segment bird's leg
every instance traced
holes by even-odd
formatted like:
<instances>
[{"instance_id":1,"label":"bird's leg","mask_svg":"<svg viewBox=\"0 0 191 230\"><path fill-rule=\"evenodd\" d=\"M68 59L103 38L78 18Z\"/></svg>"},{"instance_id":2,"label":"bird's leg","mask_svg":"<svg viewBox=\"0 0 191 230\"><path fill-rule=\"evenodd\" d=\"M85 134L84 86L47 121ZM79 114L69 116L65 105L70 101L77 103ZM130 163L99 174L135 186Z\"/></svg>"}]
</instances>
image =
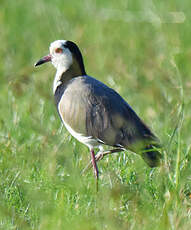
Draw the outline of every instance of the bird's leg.
<instances>
[{"instance_id":1,"label":"bird's leg","mask_svg":"<svg viewBox=\"0 0 191 230\"><path fill-rule=\"evenodd\" d=\"M118 148L114 149L103 152L102 151L98 153L95 157L95 160L96 162L104 158L105 155L106 157L106 155L114 153L123 151L125 149L121 148ZM82 174L83 174L89 169L93 166L92 162L93 161L89 162L89 164L83 169Z\"/></svg>"},{"instance_id":2,"label":"bird's leg","mask_svg":"<svg viewBox=\"0 0 191 230\"><path fill-rule=\"evenodd\" d=\"M92 148L90 151L91 152L92 164L94 172L94 173L96 180L96 189L98 192L98 185L99 173L96 161L94 151Z\"/></svg>"},{"instance_id":3,"label":"bird's leg","mask_svg":"<svg viewBox=\"0 0 191 230\"><path fill-rule=\"evenodd\" d=\"M94 174L96 178L97 180L99 176L99 174L98 170L95 156L93 148L91 151L92 165L94 170Z\"/></svg>"}]
</instances>

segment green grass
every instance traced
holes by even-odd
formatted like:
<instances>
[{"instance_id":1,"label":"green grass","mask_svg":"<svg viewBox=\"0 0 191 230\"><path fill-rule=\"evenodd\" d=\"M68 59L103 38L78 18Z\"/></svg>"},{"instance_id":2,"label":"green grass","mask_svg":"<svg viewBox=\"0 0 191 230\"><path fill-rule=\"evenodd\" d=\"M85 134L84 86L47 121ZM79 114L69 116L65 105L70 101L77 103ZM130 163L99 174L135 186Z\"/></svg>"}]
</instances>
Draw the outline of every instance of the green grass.
<instances>
[{"instance_id":1,"label":"green grass","mask_svg":"<svg viewBox=\"0 0 191 230\"><path fill-rule=\"evenodd\" d=\"M190 40L191 28L191 15L190 10L191 4L185 0L179 1L129 0L131 1L117 0L104 1L98 0L66 1L58 0L19 1L1 0L0 17L0 101L1 108L0 119L0 229L34 230L55 229L93 230L98 229L110 230L121 229L141 230L158 229L191 229L191 223L191 121L190 117L191 111L191 44ZM164 146L164 152L165 166L150 170L140 157L127 151L110 156L99 162L100 176L99 193L95 192L95 182L91 169L85 176L80 176L81 171L89 161L90 155L87 148L72 138L61 124L55 108L52 93L52 82L56 70L50 64L44 65L36 70L33 65L39 58L48 53L49 43L57 39L65 39L75 41L81 48L88 74L93 76L114 88L123 96L139 115L152 129L160 139ZM179 14L173 16L171 12L179 12Z\"/></svg>"}]
</instances>

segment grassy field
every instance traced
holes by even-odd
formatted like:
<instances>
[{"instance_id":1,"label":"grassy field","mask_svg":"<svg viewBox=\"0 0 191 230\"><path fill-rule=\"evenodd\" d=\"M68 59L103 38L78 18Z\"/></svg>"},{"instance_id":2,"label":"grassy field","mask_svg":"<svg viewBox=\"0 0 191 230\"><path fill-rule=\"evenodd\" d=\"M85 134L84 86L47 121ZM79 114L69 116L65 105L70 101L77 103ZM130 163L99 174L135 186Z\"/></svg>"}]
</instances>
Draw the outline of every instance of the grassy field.
<instances>
[{"instance_id":1,"label":"grassy field","mask_svg":"<svg viewBox=\"0 0 191 230\"><path fill-rule=\"evenodd\" d=\"M0 0L0 104L1 108L0 119L0 229L35 230L69 229L80 230L118 230L182 229L191 229L191 85L191 44L190 40L191 32L191 3L186 0L157 1L153 0L109 0L84 0L80 1L74 0L40 0L36 1L22 0L15 1L9 0ZM87 148L73 139L61 124L55 108L52 93L52 86L55 70L51 64L47 64L38 69L33 67L34 63L41 57L48 53L49 42L59 39L71 40L77 43L82 51L88 75L93 76L114 88L125 98L143 120L147 123L160 139L164 147L164 166L150 170L139 156L127 151L105 158L99 163L100 173L100 188L97 194L95 190L95 183L92 170L83 176L79 174L89 161L90 155Z\"/></svg>"}]
</instances>

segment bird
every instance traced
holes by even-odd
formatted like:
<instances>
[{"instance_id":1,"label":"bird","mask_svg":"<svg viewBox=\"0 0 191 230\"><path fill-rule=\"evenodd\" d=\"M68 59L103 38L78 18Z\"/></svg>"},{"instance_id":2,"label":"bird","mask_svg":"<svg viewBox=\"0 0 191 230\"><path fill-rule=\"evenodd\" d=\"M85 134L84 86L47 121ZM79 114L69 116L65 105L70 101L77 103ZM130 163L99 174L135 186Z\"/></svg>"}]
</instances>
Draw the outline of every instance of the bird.
<instances>
[{"instance_id":1,"label":"bird","mask_svg":"<svg viewBox=\"0 0 191 230\"><path fill-rule=\"evenodd\" d=\"M53 83L53 93L58 113L63 123L72 136L88 147L91 155L91 162L96 180L98 182L99 174L97 163L101 156L95 155L95 149L99 149L102 153L105 145L113 148L106 153L120 152L119 151L129 150L140 155L143 159L151 168L159 166L161 163L162 155L160 149L161 144L159 140L146 124L142 121L136 113L131 107L117 92L100 81L86 74L86 72L82 54L79 48L74 42L67 40L56 40L50 44L48 55L43 57L35 63L35 67L48 62L51 62L56 69L56 73Z\"/></svg>"}]
</instances>

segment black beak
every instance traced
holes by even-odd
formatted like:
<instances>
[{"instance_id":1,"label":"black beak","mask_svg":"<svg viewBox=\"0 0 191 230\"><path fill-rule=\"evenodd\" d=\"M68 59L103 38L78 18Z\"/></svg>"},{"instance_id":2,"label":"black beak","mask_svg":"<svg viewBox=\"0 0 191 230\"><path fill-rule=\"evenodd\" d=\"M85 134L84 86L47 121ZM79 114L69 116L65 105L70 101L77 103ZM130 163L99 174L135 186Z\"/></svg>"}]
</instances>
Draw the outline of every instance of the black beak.
<instances>
[{"instance_id":1,"label":"black beak","mask_svg":"<svg viewBox=\"0 0 191 230\"><path fill-rule=\"evenodd\" d=\"M38 61L34 64L35 67L39 65L43 64L47 62L50 62L51 60L51 55L50 54L46 56L45 56Z\"/></svg>"}]
</instances>

